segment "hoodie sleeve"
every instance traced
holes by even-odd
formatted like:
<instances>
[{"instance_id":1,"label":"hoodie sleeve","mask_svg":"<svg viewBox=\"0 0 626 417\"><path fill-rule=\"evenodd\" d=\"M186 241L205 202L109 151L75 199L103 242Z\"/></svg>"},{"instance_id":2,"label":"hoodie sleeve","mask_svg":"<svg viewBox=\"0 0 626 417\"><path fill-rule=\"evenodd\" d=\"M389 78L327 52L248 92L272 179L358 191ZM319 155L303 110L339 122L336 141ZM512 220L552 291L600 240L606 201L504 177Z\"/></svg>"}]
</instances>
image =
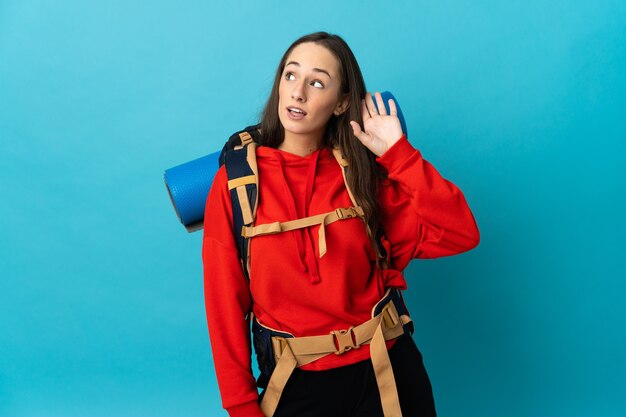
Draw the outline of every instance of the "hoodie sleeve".
<instances>
[{"instance_id":1,"label":"hoodie sleeve","mask_svg":"<svg viewBox=\"0 0 626 417\"><path fill-rule=\"evenodd\" d=\"M232 229L232 209L225 168L223 165L217 173L207 199L205 210L202 254L204 273L205 305L210 339L217 378L223 405L231 417L264 417L258 403L258 394L251 366L251 347L249 326L246 316L252 306L248 284L242 271Z\"/></svg>"},{"instance_id":2,"label":"hoodie sleeve","mask_svg":"<svg viewBox=\"0 0 626 417\"><path fill-rule=\"evenodd\" d=\"M412 258L435 258L457 254L470 250L479 244L479 232L474 218L460 189L451 182L443 178L433 166L423 158L420 152L411 145L404 134L398 141L381 156L376 159L388 172L388 178L383 181L380 191L380 199L383 212L383 225L386 235L391 245L391 267L400 271L404 270Z\"/></svg>"}]
</instances>

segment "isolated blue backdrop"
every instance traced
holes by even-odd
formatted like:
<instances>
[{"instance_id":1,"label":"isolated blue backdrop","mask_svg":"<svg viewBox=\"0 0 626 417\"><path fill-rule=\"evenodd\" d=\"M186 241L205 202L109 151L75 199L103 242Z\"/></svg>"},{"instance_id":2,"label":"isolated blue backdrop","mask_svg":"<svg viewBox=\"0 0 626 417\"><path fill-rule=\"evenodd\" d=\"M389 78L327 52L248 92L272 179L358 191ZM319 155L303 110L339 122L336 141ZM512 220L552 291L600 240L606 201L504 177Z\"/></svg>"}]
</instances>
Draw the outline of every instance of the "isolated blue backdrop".
<instances>
[{"instance_id":1,"label":"isolated blue backdrop","mask_svg":"<svg viewBox=\"0 0 626 417\"><path fill-rule=\"evenodd\" d=\"M456 257L414 262L408 269L408 301L416 323L415 338L424 355L440 416L623 416L626 412L625 194L626 84L626 4L622 1L454 1L334 2L75 1L1 1L0 11L0 416L222 416L204 315L200 233L188 234L176 219L161 177L165 169L215 151L233 131L257 120L282 52L298 36L321 29L342 35L352 47L371 91L392 90L404 110L412 142L441 173L463 189L483 235L478 249Z\"/></svg>"}]
</instances>

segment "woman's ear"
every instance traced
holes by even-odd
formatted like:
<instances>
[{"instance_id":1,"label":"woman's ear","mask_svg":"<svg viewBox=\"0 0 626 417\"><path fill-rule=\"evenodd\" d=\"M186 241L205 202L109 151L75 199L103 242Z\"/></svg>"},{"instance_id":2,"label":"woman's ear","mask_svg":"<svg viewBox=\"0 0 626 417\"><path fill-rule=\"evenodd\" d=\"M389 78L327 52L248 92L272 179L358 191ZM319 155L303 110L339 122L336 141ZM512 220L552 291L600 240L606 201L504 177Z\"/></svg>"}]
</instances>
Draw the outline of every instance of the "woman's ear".
<instances>
[{"instance_id":1,"label":"woman's ear","mask_svg":"<svg viewBox=\"0 0 626 417\"><path fill-rule=\"evenodd\" d=\"M345 112L348 109L349 105L349 95L345 93L343 98L336 107L333 113L334 113L335 116L339 116Z\"/></svg>"}]
</instances>

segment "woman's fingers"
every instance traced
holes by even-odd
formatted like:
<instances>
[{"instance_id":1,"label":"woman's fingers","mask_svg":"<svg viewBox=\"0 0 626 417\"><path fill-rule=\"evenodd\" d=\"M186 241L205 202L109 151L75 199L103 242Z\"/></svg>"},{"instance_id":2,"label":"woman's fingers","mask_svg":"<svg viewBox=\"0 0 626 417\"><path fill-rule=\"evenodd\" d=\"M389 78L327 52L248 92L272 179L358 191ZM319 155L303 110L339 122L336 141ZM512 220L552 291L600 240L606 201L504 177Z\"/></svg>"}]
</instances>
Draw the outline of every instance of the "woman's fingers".
<instances>
[{"instance_id":1,"label":"woman's fingers","mask_svg":"<svg viewBox=\"0 0 626 417\"><path fill-rule=\"evenodd\" d=\"M350 124L352 126L354 135L363 143L367 140L367 135L362 131L360 126L359 123L355 122L356 121L351 121Z\"/></svg>"},{"instance_id":2,"label":"woman's fingers","mask_svg":"<svg viewBox=\"0 0 626 417\"><path fill-rule=\"evenodd\" d=\"M376 92L373 97L369 91L361 102L362 120L362 125L354 121L350 121L353 131L354 136L358 138L360 142L376 155L380 156L394 143L393 138L400 137L401 129L397 113L398 110L394 99L388 99L389 111L386 107L380 92ZM373 100L374 96L376 100L376 105Z\"/></svg>"},{"instance_id":3,"label":"woman's fingers","mask_svg":"<svg viewBox=\"0 0 626 417\"><path fill-rule=\"evenodd\" d=\"M376 138L361 130L360 124L354 121L350 121L350 125L352 126L354 134L361 143L363 145L373 153L377 156L381 156L385 152L388 147L384 142Z\"/></svg>"},{"instance_id":4,"label":"woman's fingers","mask_svg":"<svg viewBox=\"0 0 626 417\"><path fill-rule=\"evenodd\" d=\"M386 107L385 106L381 95L380 92L375 92L376 104L378 108L378 114L381 115L387 115Z\"/></svg>"},{"instance_id":5,"label":"woman's fingers","mask_svg":"<svg viewBox=\"0 0 626 417\"><path fill-rule=\"evenodd\" d=\"M390 115L393 116L397 116L397 110L395 102L393 99L389 99L388 101L390 110Z\"/></svg>"},{"instance_id":6,"label":"woman's fingers","mask_svg":"<svg viewBox=\"0 0 626 417\"><path fill-rule=\"evenodd\" d=\"M387 116L387 110L385 106L380 92L375 92L373 97L369 91L366 95L365 102L370 115L372 117L376 115ZM373 101L374 97L376 100L376 105ZM394 104L394 110L395 108L395 102ZM393 115L395 113L389 113ZM391 111L391 105L390 108Z\"/></svg>"},{"instance_id":7,"label":"woman's fingers","mask_svg":"<svg viewBox=\"0 0 626 417\"><path fill-rule=\"evenodd\" d=\"M373 116L378 115L378 111L377 111L373 101L372 96L370 93L367 93L365 99L367 106L368 109L371 116L371 117L375 117Z\"/></svg>"}]
</instances>

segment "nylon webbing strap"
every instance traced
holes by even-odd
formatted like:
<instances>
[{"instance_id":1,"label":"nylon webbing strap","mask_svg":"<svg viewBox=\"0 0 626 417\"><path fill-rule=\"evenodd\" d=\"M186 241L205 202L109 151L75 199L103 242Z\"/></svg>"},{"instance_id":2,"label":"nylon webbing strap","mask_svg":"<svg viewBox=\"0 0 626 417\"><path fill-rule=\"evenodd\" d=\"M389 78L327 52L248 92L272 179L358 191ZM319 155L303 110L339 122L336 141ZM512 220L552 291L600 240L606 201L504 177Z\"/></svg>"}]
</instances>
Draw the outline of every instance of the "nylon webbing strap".
<instances>
[{"instance_id":1,"label":"nylon webbing strap","mask_svg":"<svg viewBox=\"0 0 626 417\"><path fill-rule=\"evenodd\" d=\"M340 354L348 350L359 347L364 344L370 344L370 355L380 395L383 412L385 417L402 417L395 380L385 341L394 339L404 334L403 325L408 323L412 320L406 315L400 316L391 300L378 315L356 327L352 327L346 330L334 331L327 335L292 338L272 338L281 340L273 346L282 346L282 352L275 352L277 361L276 366L272 374L260 405L265 417L273 417L284 388L294 369L312 362L331 353Z\"/></svg>"},{"instance_id":2,"label":"nylon webbing strap","mask_svg":"<svg viewBox=\"0 0 626 417\"><path fill-rule=\"evenodd\" d=\"M240 141L241 139L241 144L239 145L234 146L234 149L237 150L244 148L247 145L253 142L253 138L247 130L239 133Z\"/></svg>"},{"instance_id":3,"label":"nylon webbing strap","mask_svg":"<svg viewBox=\"0 0 626 417\"><path fill-rule=\"evenodd\" d=\"M256 219L256 214L258 203L258 168L256 158L256 151L257 143L253 141L247 145L248 153L247 151L246 160L249 167L253 174L252 176L255 182L252 185L253 191L250 202L253 206L252 213L252 220ZM246 253L243 259L243 266L246 274L249 278L250 264L250 245L247 243ZM244 238L246 242L249 240Z\"/></svg>"},{"instance_id":4,"label":"nylon webbing strap","mask_svg":"<svg viewBox=\"0 0 626 417\"><path fill-rule=\"evenodd\" d=\"M349 166L348 162L343 156L340 148L335 147L332 150L334 156L336 160L341 167L341 170L345 185L350 198L354 205L356 206L358 205L354 196L349 186L346 175L346 171ZM373 246L376 251L378 259L383 261L382 262L383 269L387 269L387 262L386 258L381 251L380 244L380 237L376 235L376 240L377 244ZM372 232L370 227L366 222L366 227L368 235L371 236Z\"/></svg>"},{"instance_id":5,"label":"nylon webbing strap","mask_svg":"<svg viewBox=\"0 0 626 417\"><path fill-rule=\"evenodd\" d=\"M349 165L348 161L344 158L339 147L334 147L332 150L334 156L337 161L341 167L348 167Z\"/></svg>"},{"instance_id":6,"label":"nylon webbing strap","mask_svg":"<svg viewBox=\"0 0 626 417\"><path fill-rule=\"evenodd\" d=\"M231 190L240 186L243 186L249 184L256 184L256 176L254 175L248 175L250 176L246 176L238 178L233 179L228 181L228 189Z\"/></svg>"},{"instance_id":7,"label":"nylon webbing strap","mask_svg":"<svg viewBox=\"0 0 626 417\"><path fill-rule=\"evenodd\" d=\"M248 198L248 194L245 186L237 186L236 190L241 208L241 212L243 217L243 221L245 224L249 224L253 221L252 214L252 209Z\"/></svg>"},{"instance_id":8,"label":"nylon webbing strap","mask_svg":"<svg viewBox=\"0 0 626 417\"><path fill-rule=\"evenodd\" d=\"M346 174L346 168L349 167L349 163L343 158L340 148L333 148L332 152L339 165L341 166L341 170L345 185L348 192L350 199L356 207L357 203L356 200L351 190L347 181Z\"/></svg>"},{"instance_id":9,"label":"nylon webbing strap","mask_svg":"<svg viewBox=\"0 0 626 417\"><path fill-rule=\"evenodd\" d=\"M364 212L360 206L345 208L339 208L333 211L313 216L285 222L277 222L258 225L252 227L242 226L242 236L248 238L256 236L279 233L316 225L321 225L318 232L319 254L320 259L326 253L327 249L325 235L325 226L336 221L357 217L364 218Z\"/></svg>"},{"instance_id":10,"label":"nylon webbing strap","mask_svg":"<svg viewBox=\"0 0 626 417\"><path fill-rule=\"evenodd\" d=\"M240 132L239 134L230 138L224 149L232 142L237 139L242 143L223 153L223 163L226 167L233 214L233 231L246 279L249 281L249 240L240 235L241 227L245 225L251 225L254 220L258 198L258 173L256 161L256 144L249 132Z\"/></svg>"},{"instance_id":11,"label":"nylon webbing strap","mask_svg":"<svg viewBox=\"0 0 626 417\"><path fill-rule=\"evenodd\" d=\"M240 133L239 135L241 139L242 147L244 147L249 144L253 142L253 139L250 133L246 130L246 131Z\"/></svg>"}]
</instances>

